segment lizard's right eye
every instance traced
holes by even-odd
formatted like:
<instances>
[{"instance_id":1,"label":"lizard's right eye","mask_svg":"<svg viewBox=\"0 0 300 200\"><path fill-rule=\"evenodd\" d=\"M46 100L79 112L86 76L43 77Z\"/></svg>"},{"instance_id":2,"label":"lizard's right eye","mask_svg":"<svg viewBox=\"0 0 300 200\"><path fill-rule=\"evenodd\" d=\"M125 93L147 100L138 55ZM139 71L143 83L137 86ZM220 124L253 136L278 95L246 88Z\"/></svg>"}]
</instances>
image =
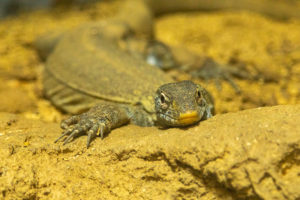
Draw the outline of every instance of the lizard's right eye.
<instances>
[{"instance_id":1,"label":"lizard's right eye","mask_svg":"<svg viewBox=\"0 0 300 200\"><path fill-rule=\"evenodd\" d=\"M160 96L160 99L161 103L165 103L165 97L162 93Z\"/></svg>"},{"instance_id":2,"label":"lizard's right eye","mask_svg":"<svg viewBox=\"0 0 300 200\"><path fill-rule=\"evenodd\" d=\"M161 93L159 99L160 97L160 107L163 109L167 109L168 108L168 104L169 100L167 96L163 93Z\"/></svg>"}]
</instances>

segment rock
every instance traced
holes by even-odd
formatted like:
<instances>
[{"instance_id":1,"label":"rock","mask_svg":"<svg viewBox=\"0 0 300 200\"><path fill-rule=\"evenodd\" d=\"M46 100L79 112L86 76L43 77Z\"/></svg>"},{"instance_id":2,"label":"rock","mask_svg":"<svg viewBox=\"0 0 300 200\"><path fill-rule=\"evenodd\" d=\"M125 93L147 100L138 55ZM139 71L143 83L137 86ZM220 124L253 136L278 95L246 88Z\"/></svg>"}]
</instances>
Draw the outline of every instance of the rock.
<instances>
[{"instance_id":1,"label":"rock","mask_svg":"<svg viewBox=\"0 0 300 200\"><path fill-rule=\"evenodd\" d=\"M287 105L252 109L235 113L222 114L202 122L196 126L184 129L174 128L163 130L154 127L144 128L131 125L114 130L103 140L98 138L93 141L89 149L85 148L86 136L82 136L66 146L52 143L61 133L58 124L47 123L25 119L19 116L5 113L0 114L0 198L8 199L29 198L54 199L224 199L300 199L300 186L300 105Z\"/></svg>"}]
</instances>

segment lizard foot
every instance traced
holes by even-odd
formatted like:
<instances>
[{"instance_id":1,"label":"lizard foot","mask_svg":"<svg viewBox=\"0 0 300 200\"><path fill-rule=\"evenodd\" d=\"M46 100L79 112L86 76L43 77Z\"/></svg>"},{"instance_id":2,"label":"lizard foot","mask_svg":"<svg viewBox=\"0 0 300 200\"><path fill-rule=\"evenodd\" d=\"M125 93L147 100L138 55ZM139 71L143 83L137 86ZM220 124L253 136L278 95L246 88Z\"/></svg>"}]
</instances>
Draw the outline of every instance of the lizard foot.
<instances>
[{"instance_id":1,"label":"lizard foot","mask_svg":"<svg viewBox=\"0 0 300 200\"><path fill-rule=\"evenodd\" d=\"M69 118L61 122L61 128L64 129L61 136L55 140L55 143L64 138L63 142L64 145L70 142L75 138L80 136L86 134L88 135L87 142L87 148L89 147L90 143L95 137L101 135L99 136L103 139L105 133L109 132L109 130L110 130L108 121L104 118L99 117L91 115L87 112L80 115L76 115Z\"/></svg>"},{"instance_id":2,"label":"lizard foot","mask_svg":"<svg viewBox=\"0 0 300 200\"><path fill-rule=\"evenodd\" d=\"M153 40L148 42L146 47L145 49L144 56L147 63L151 65L156 66L163 70L167 70L172 68L176 65L174 56L173 55L170 48L168 46L161 42L156 40Z\"/></svg>"},{"instance_id":3,"label":"lizard foot","mask_svg":"<svg viewBox=\"0 0 300 200\"><path fill-rule=\"evenodd\" d=\"M212 59L208 58L203 65L200 69L193 70L191 71L191 75L196 78L200 78L205 80L214 79L215 81L216 86L220 91L221 89L221 85L220 81L223 80L227 81L228 83L232 86L236 93L240 93L241 91L239 86L234 82L233 77L248 79L250 78L250 74L245 70L240 69L238 68L228 67L222 66L214 61Z\"/></svg>"}]
</instances>

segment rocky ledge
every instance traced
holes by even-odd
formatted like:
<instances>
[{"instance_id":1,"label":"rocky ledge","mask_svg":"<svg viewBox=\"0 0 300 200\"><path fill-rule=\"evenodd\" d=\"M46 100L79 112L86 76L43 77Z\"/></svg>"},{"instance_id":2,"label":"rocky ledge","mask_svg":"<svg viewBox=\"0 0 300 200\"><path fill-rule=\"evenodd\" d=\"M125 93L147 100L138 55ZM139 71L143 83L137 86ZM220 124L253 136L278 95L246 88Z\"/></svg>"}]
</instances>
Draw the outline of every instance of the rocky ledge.
<instances>
[{"instance_id":1,"label":"rocky ledge","mask_svg":"<svg viewBox=\"0 0 300 200\"><path fill-rule=\"evenodd\" d=\"M80 137L68 145L54 144L53 141L59 136L61 131L58 124L31 120L15 115L4 113L0 113L0 198L11 199L182 199L300 199L300 105L287 105L252 109L233 113L218 115L195 126L185 129L174 128L162 130L155 127L145 128L130 125L114 130L103 140L96 138L89 149L85 148L86 136Z\"/></svg>"}]
</instances>

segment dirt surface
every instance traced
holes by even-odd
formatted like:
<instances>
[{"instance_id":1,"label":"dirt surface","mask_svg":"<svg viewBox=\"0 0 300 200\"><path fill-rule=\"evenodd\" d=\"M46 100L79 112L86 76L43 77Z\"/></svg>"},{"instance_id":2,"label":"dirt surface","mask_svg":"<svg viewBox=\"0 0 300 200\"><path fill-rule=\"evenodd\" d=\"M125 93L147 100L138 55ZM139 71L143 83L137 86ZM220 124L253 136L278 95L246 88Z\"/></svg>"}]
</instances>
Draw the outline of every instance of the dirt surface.
<instances>
[{"instance_id":1,"label":"dirt surface","mask_svg":"<svg viewBox=\"0 0 300 200\"><path fill-rule=\"evenodd\" d=\"M0 165L0 197L7 199L175 199L236 199L240 198L257 199L295 199L300 198L299 184L300 162L300 106L281 106L253 109L239 112L220 115L203 122L198 126L191 127L185 130L174 128L166 130L128 126L114 130L105 140L96 139L89 150L85 148L86 137L79 138L69 145L63 146L52 142L61 133L57 123L46 123L35 120L29 120L15 115L4 113L0 113L0 130L1 136L0 153L2 161Z\"/></svg>"},{"instance_id":2,"label":"dirt surface","mask_svg":"<svg viewBox=\"0 0 300 200\"><path fill-rule=\"evenodd\" d=\"M143 128L129 125L115 130L104 140L96 139L89 150L85 148L86 137L81 137L69 145L53 144L54 139L58 137L61 131L58 124L65 115L55 108L43 95L40 81L43 64L32 44L35 38L44 33L54 30L67 30L81 23L113 16L119 6L119 1L111 3L105 1L91 6L66 8L61 7L48 11L40 11L9 18L0 22L0 112L4 112L0 116L0 199L200 199L235 199L239 198L258 199L295 199L300 198L298 186L300 179L299 155L300 133L299 121L300 117L300 101L300 21L295 19L284 21L275 21L260 15L246 12L179 13L160 17L155 24L156 37L171 46L183 46L193 52L202 56L209 56L220 63L246 68L255 79L251 80L233 79L240 85L242 93L237 95L228 83L222 81L222 89L218 90L213 81L193 80L204 85L213 95L216 105L217 116L187 130L173 129ZM187 74L174 70L167 72L179 80L192 78ZM252 109L235 113L237 111L261 106L275 106L273 107ZM279 104L291 104L287 106L276 106Z\"/></svg>"}]
</instances>

